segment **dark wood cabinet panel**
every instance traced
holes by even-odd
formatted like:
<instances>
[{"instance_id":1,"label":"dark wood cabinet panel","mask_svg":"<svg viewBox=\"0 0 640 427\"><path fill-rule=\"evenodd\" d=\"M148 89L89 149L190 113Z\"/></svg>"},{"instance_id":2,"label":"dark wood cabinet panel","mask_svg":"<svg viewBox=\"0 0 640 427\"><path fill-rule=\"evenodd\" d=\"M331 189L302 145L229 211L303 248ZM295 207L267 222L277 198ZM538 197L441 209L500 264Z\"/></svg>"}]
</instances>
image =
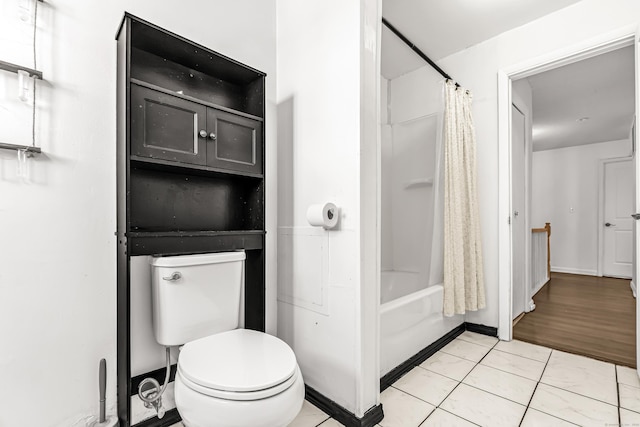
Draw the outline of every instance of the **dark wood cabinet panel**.
<instances>
[{"instance_id":1,"label":"dark wood cabinet panel","mask_svg":"<svg viewBox=\"0 0 640 427\"><path fill-rule=\"evenodd\" d=\"M206 107L199 104L169 95L144 87L132 84L131 89L131 154L135 155L200 165L204 165L207 159L206 150Z\"/></svg>"},{"instance_id":2,"label":"dark wood cabinet panel","mask_svg":"<svg viewBox=\"0 0 640 427\"><path fill-rule=\"evenodd\" d=\"M160 88L156 91L149 83L131 83L131 120L132 132L131 155L140 158L148 158L175 161L188 165L207 166L213 168L253 174L263 174L263 142L262 121L241 113L236 113L204 105L179 96L172 95Z\"/></svg>"},{"instance_id":3,"label":"dark wood cabinet panel","mask_svg":"<svg viewBox=\"0 0 640 427\"><path fill-rule=\"evenodd\" d=\"M132 388L131 369L131 312L140 309L131 305L131 287L142 285L131 280L130 262L133 255L178 255L239 250L245 250L245 327L265 331L265 190L264 157L265 74L259 71L126 13L118 34L117 131L117 249L118 413L122 427L131 427L131 396L138 392ZM176 412L162 420L150 419L138 424L157 427L178 421L179 416Z\"/></svg>"},{"instance_id":4,"label":"dark wood cabinet panel","mask_svg":"<svg viewBox=\"0 0 640 427\"><path fill-rule=\"evenodd\" d=\"M207 112L207 129L209 133L209 142L207 148L207 165L214 167L257 173L262 173L262 122L215 109L209 108Z\"/></svg>"}]
</instances>

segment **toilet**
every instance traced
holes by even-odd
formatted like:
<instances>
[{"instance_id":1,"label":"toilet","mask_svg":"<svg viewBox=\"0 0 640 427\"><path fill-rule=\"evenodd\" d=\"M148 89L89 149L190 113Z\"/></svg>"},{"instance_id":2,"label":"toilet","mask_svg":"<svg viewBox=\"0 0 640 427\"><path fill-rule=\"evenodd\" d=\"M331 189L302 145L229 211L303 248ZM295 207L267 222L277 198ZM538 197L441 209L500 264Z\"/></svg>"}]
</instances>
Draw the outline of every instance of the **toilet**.
<instances>
[{"instance_id":1,"label":"toilet","mask_svg":"<svg viewBox=\"0 0 640 427\"><path fill-rule=\"evenodd\" d=\"M232 252L151 258L153 325L156 340L163 346L181 346L174 386L175 404L186 427L286 427L300 411L304 398L304 382L293 351L286 343L276 337L261 332L244 329L244 270L245 252Z\"/></svg>"}]
</instances>

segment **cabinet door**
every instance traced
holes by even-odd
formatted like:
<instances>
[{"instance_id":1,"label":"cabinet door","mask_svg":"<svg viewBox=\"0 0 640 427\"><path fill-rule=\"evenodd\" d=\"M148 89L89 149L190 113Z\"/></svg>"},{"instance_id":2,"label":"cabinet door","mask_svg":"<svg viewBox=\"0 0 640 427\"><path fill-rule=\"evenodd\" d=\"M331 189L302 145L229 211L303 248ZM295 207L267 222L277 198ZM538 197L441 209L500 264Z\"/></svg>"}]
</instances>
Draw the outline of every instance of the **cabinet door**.
<instances>
[{"instance_id":1,"label":"cabinet door","mask_svg":"<svg viewBox=\"0 0 640 427\"><path fill-rule=\"evenodd\" d=\"M212 108L207 108L207 129L209 133L209 144L207 150L207 165L210 166L238 171L262 174L262 153L263 149L262 132L262 122Z\"/></svg>"},{"instance_id":2,"label":"cabinet door","mask_svg":"<svg viewBox=\"0 0 640 427\"><path fill-rule=\"evenodd\" d=\"M204 165L206 161L206 107L198 104L144 87L131 84L131 154L139 156L161 159L200 165Z\"/></svg>"}]
</instances>

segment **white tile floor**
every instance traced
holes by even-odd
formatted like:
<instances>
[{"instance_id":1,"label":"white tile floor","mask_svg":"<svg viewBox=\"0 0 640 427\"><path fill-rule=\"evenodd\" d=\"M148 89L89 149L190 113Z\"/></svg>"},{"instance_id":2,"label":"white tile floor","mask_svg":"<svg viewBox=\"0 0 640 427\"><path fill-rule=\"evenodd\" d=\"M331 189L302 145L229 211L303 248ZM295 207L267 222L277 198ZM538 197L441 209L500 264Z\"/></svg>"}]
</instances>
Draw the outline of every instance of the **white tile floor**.
<instances>
[{"instance_id":1,"label":"white tile floor","mask_svg":"<svg viewBox=\"0 0 640 427\"><path fill-rule=\"evenodd\" d=\"M385 417L380 423L379 427L454 427L461 426L518 427L594 426L601 427L626 426L640 426L640 383L634 369L615 365L518 341L500 342L496 339L467 331L383 392L381 396ZM302 411L289 427L339 427L338 423L313 405L305 401Z\"/></svg>"}]
</instances>

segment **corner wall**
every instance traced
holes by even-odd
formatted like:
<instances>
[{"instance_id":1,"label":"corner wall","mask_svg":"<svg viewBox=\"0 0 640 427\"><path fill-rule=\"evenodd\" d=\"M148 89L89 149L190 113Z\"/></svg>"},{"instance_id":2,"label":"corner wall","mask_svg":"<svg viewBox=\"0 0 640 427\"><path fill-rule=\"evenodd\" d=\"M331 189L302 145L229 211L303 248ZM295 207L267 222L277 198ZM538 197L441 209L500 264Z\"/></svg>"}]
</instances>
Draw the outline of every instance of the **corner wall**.
<instances>
[{"instance_id":1,"label":"corner wall","mask_svg":"<svg viewBox=\"0 0 640 427\"><path fill-rule=\"evenodd\" d=\"M379 71L375 64L379 30L379 1L365 0L354 2L277 0L278 132L278 335L291 345L295 352L306 384L361 418L378 401L377 340L377 281L376 230L377 176L375 171L377 150ZM338 228L328 231L308 225L305 214L309 205L333 201L341 210Z\"/></svg>"},{"instance_id":2,"label":"corner wall","mask_svg":"<svg viewBox=\"0 0 640 427\"><path fill-rule=\"evenodd\" d=\"M38 68L43 71L45 80L38 87L37 141L44 153L31 161L31 182L23 183L16 176L16 151L0 150L0 223L2 271L0 275L0 336L6 344L0 358L2 376L0 426L84 427L87 418L98 413L98 361L104 357L107 361L107 415L115 415L116 393L116 205L116 48L115 35L125 10L149 21L267 73L266 163L267 189L267 329L275 334L276 138L275 0L185 0L179 3L149 0L96 2L57 0L38 4ZM0 59L31 66L31 34L18 19L18 0L0 1ZM11 74L2 72L0 76L0 105L14 96L15 84ZM1 115L0 140L5 140L5 119ZM25 135L17 135L29 144L29 127ZM25 41L14 41L15 35L25 35Z\"/></svg>"}]
</instances>

